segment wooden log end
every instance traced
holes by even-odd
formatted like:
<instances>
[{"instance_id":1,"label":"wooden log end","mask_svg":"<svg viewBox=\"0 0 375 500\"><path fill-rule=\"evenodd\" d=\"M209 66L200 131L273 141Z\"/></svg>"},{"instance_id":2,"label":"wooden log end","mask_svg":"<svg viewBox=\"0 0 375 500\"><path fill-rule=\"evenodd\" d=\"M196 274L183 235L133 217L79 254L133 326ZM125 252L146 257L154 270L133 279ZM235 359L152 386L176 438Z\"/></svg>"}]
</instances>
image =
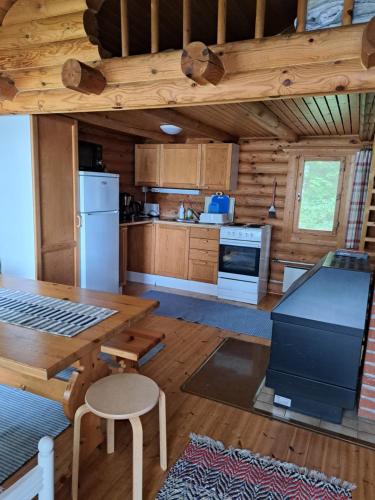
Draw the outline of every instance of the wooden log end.
<instances>
[{"instance_id":1,"label":"wooden log end","mask_svg":"<svg viewBox=\"0 0 375 500\"><path fill-rule=\"evenodd\" d=\"M86 94L93 94L100 95L106 86L106 80L103 74L97 69L91 67L75 59L69 59L64 63L61 76L63 85L67 88Z\"/></svg>"},{"instance_id":2,"label":"wooden log end","mask_svg":"<svg viewBox=\"0 0 375 500\"><path fill-rule=\"evenodd\" d=\"M375 66L375 17L373 17L367 24L363 34L362 42L361 61L364 67L368 69Z\"/></svg>"},{"instance_id":3,"label":"wooden log end","mask_svg":"<svg viewBox=\"0 0 375 500\"><path fill-rule=\"evenodd\" d=\"M181 60L181 69L186 76L200 85L204 85L210 83L217 86L225 74L225 69L221 60L217 55L202 42L192 42L186 46L183 52Z\"/></svg>"},{"instance_id":4,"label":"wooden log end","mask_svg":"<svg viewBox=\"0 0 375 500\"><path fill-rule=\"evenodd\" d=\"M7 77L1 76L0 79L0 101L4 101L7 100L12 101L18 92L18 90L14 83L11 79Z\"/></svg>"}]
</instances>

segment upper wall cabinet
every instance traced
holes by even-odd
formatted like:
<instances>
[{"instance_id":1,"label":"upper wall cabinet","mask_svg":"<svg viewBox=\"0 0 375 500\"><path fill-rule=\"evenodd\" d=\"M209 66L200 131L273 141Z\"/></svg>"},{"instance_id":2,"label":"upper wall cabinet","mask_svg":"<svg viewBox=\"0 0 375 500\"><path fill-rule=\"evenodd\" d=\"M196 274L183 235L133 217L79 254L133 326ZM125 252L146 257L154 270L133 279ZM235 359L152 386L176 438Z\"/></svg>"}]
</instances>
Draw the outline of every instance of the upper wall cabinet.
<instances>
[{"instance_id":1,"label":"upper wall cabinet","mask_svg":"<svg viewBox=\"0 0 375 500\"><path fill-rule=\"evenodd\" d=\"M236 144L214 143L210 144L179 144L157 145L136 145L135 181L137 185L153 186L175 188L196 188L214 191L235 191L237 183L239 148Z\"/></svg>"},{"instance_id":2,"label":"upper wall cabinet","mask_svg":"<svg viewBox=\"0 0 375 500\"><path fill-rule=\"evenodd\" d=\"M159 186L160 180L160 146L156 144L135 145L135 184L143 186Z\"/></svg>"},{"instance_id":3,"label":"upper wall cabinet","mask_svg":"<svg viewBox=\"0 0 375 500\"><path fill-rule=\"evenodd\" d=\"M201 177L200 188L220 191L234 191L237 187L239 152L239 146L235 144L204 144L202 147L202 158Z\"/></svg>"},{"instance_id":4,"label":"upper wall cabinet","mask_svg":"<svg viewBox=\"0 0 375 500\"><path fill-rule=\"evenodd\" d=\"M201 148L201 145L193 144L175 144L171 145L161 145L160 166L160 187L183 188L198 188L200 183Z\"/></svg>"}]
</instances>

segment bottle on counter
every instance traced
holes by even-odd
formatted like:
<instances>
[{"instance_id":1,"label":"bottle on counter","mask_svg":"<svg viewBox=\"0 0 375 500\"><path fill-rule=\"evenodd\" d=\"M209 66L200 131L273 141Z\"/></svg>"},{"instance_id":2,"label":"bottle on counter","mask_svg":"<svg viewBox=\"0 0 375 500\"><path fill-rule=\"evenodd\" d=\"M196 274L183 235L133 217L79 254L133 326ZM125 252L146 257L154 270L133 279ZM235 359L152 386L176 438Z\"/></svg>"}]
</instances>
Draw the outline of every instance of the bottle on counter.
<instances>
[{"instance_id":1,"label":"bottle on counter","mask_svg":"<svg viewBox=\"0 0 375 500\"><path fill-rule=\"evenodd\" d=\"M178 211L178 219L185 219L185 210L183 201L181 201L180 204Z\"/></svg>"},{"instance_id":2,"label":"bottle on counter","mask_svg":"<svg viewBox=\"0 0 375 500\"><path fill-rule=\"evenodd\" d=\"M186 212L186 218L187 220L191 220L193 217L193 213L191 208L188 208Z\"/></svg>"}]
</instances>

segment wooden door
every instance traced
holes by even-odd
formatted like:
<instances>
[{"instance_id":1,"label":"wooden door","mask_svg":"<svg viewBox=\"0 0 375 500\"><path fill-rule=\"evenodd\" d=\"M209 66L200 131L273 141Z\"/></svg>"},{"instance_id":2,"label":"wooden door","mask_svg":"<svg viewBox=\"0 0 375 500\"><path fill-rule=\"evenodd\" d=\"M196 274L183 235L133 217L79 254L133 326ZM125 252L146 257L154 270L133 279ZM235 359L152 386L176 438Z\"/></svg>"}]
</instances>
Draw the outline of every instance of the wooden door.
<instances>
[{"instance_id":1,"label":"wooden door","mask_svg":"<svg viewBox=\"0 0 375 500\"><path fill-rule=\"evenodd\" d=\"M127 259L128 251L128 240L127 242L128 234L128 229L125 225L125 227L120 227L120 236L119 240L120 244L120 253L119 251L120 258L119 267L120 273L119 282L122 287L126 285L127 279L127 270L128 264L127 266L128 257Z\"/></svg>"},{"instance_id":2,"label":"wooden door","mask_svg":"<svg viewBox=\"0 0 375 500\"><path fill-rule=\"evenodd\" d=\"M39 280L49 281L69 285L79 286L79 232L77 220L79 188L78 183L78 141L77 120L55 115L40 115L34 117L32 122L34 165L34 189L37 253L37 276Z\"/></svg>"},{"instance_id":3,"label":"wooden door","mask_svg":"<svg viewBox=\"0 0 375 500\"><path fill-rule=\"evenodd\" d=\"M135 184L142 186L159 186L160 174L160 145L154 144L147 144L143 145L135 145Z\"/></svg>"},{"instance_id":4,"label":"wooden door","mask_svg":"<svg viewBox=\"0 0 375 500\"><path fill-rule=\"evenodd\" d=\"M156 229L155 260L155 274L164 276L168 276L183 279L188 279L188 266L189 244L189 228L165 224L157 224Z\"/></svg>"},{"instance_id":5,"label":"wooden door","mask_svg":"<svg viewBox=\"0 0 375 500\"><path fill-rule=\"evenodd\" d=\"M153 224L142 224L138 225L128 226L128 271L150 274L154 274L155 238L154 240L155 229Z\"/></svg>"},{"instance_id":6,"label":"wooden door","mask_svg":"<svg viewBox=\"0 0 375 500\"><path fill-rule=\"evenodd\" d=\"M160 159L160 186L164 187L187 188L198 188L200 181L201 146L196 144L175 144L171 145L162 145Z\"/></svg>"},{"instance_id":7,"label":"wooden door","mask_svg":"<svg viewBox=\"0 0 375 500\"><path fill-rule=\"evenodd\" d=\"M202 145L202 160L200 186L203 189L218 191L234 191L237 186L239 155L239 147L235 144L219 144L206 144Z\"/></svg>"}]
</instances>

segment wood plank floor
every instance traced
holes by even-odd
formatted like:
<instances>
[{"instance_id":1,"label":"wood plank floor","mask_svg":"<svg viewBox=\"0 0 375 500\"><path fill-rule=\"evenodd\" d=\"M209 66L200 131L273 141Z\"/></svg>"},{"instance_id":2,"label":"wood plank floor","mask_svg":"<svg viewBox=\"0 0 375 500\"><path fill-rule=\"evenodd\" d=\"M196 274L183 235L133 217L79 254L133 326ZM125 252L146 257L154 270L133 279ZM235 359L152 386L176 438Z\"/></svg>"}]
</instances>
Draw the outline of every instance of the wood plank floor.
<instances>
[{"instance_id":1,"label":"wood plank floor","mask_svg":"<svg viewBox=\"0 0 375 500\"><path fill-rule=\"evenodd\" d=\"M358 487L353 498L366 500L375 499L375 452L370 450L288 425L218 403L200 398L180 391L180 386L187 378L208 356L224 337L229 336L266 344L266 341L247 336L242 336L214 328L157 316L150 316L142 321L142 325L166 334L166 348L161 352L142 369L142 373L153 378L163 389L167 395L168 461L169 467L177 460L187 443L190 431L223 441L225 445L237 446L323 472L356 483ZM125 422L117 422L116 427L116 452L107 456L104 448L98 450L80 474L80 498L92 500L131 500L132 482L132 443L130 426ZM141 418L144 428L144 499L154 499L166 475L160 470L158 460L158 425L157 410ZM66 460L71 453L71 429L56 445L56 465ZM56 495L57 500L70 498L70 481L63 481ZM128 287L127 292L138 293L143 289L139 287ZM274 302L272 298L266 302L265 308Z\"/></svg>"}]
</instances>

